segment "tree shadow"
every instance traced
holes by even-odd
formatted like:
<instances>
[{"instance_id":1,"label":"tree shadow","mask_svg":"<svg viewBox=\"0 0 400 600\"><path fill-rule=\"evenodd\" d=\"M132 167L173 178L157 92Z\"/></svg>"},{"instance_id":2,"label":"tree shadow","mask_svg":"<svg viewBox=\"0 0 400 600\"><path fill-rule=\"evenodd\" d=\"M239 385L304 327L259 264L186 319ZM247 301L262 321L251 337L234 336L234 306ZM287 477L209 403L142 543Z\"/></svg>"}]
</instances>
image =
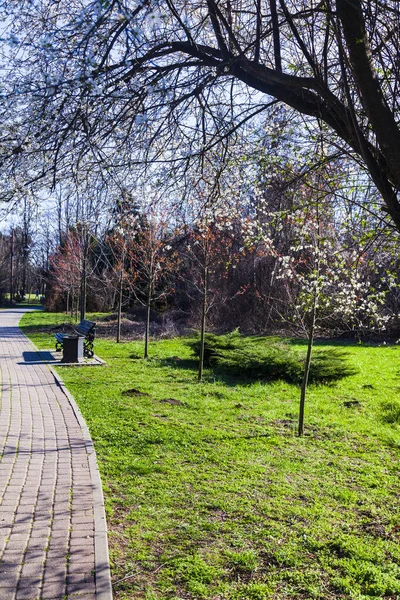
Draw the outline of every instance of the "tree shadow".
<instances>
[{"instance_id":1,"label":"tree shadow","mask_svg":"<svg viewBox=\"0 0 400 600\"><path fill-rule=\"evenodd\" d=\"M43 311L44 309L42 304L38 303L32 303L30 304L26 302L23 302L19 303L15 303L14 307L17 308L21 308L29 310L33 310L37 311L38 310Z\"/></svg>"},{"instance_id":2,"label":"tree shadow","mask_svg":"<svg viewBox=\"0 0 400 600\"><path fill-rule=\"evenodd\" d=\"M394 348L398 347L395 339L387 341L382 338L380 341L358 339L352 338L318 338L314 340L314 347L330 347L328 346L337 347L378 347L383 345L389 347ZM290 346L303 346L307 348L308 340L304 338L299 338L294 337L284 339Z\"/></svg>"},{"instance_id":3,"label":"tree shadow","mask_svg":"<svg viewBox=\"0 0 400 600\"><path fill-rule=\"evenodd\" d=\"M211 383L220 382L227 386L231 387L251 385L254 384L255 380L248 377L229 373L228 371L218 367L214 368L206 367L206 370L203 374L203 383ZM166 367L184 371L192 371L194 377L197 376L198 368L198 360L194 358L192 359L181 359L178 357L169 357L164 359L160 359L159 363L161 367Z\"/></svg>"},{"instance_id":4,"label":"tree shadow","mask_svg":"<svg viewBox=\"0 0 400 600\"><path fill-rule=\"evenodd\" d=\"M58 323L44 324L42 325L38 324L32 325L22 325L18 327L27 335L38 333L43 334L48 333L49 336L51 336L57 331L62 330L62 332L73 331L73 325L64 321L63 323L56 324Z\"/></svg>"},{"instance_id":5,"label":"tree shadow","mask_svg":"<svg viewBox=\"0 0 400 600\"><path fill-rule=\"evenodd\" d=\"M161 365L179 369L196 371L198 368L198 362L195 358L191 359L190 358L186 359L182 359L176 356L170 357L164 359L160 359L159 361Z\"/></svg>"}]
</instances>

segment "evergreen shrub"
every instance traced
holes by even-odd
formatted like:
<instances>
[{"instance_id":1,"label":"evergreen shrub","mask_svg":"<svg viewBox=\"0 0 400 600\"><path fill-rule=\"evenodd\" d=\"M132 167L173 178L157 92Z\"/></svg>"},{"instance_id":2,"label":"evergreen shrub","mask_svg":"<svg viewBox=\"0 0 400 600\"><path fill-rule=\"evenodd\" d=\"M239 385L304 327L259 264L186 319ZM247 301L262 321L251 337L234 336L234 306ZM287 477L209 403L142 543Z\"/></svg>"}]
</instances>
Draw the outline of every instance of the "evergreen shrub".
<instances>
[{"instance_id":1,"label":"evergreen shrub","mask_svg":"<svg viewBox=\"0 0 400 600\"><path fill-rule=\"evenodd\" d=\"M292 347L288 341L275 337L243 336L235 329L233 332L224 335L206 334L204 356L204 365L231 375L252 379L275 380L283 380L289 383L298 384L302 382L306 352ZM314 349L309 378L309 383L325 383L334 381L358 372L347 362L347 353L341 349ZM196 355L200 355L200 338L196 337L188 343Z\"/></svg>"}]
</instances>

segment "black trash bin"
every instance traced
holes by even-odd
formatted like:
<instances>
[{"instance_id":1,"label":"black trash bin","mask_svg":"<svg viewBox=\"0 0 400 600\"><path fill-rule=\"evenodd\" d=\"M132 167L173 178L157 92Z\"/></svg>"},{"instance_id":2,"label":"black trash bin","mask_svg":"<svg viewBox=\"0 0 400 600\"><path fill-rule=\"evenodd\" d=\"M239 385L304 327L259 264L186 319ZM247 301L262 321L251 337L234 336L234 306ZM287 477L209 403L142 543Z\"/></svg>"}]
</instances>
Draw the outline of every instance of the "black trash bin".
<instances>
[{"instance_id":1,"label":"black trash bin","mask_svg":"<svg viewBox=\"0 0 400 600\"><path fill-rule=\"evenodd\" d=\"M67 335L63 337L63 354L61 362L68 363L76 363L83 359L84 353L84 338L80 336L74 335Z\"/></svg>"}]
</instances>

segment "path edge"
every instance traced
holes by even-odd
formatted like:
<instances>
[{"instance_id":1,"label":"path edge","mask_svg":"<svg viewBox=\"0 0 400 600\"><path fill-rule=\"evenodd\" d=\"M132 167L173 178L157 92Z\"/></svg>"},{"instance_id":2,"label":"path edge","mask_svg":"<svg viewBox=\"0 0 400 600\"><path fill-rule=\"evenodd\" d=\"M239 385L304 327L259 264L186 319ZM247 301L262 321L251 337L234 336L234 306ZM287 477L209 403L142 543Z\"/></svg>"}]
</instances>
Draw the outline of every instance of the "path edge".
<instances>
[{"instance_id":1,"label":"path edge","mask_svg":"<svg viewBox=\"0 0 400 600\"><path fill-rule=\"evenodd\" d=\"M93 489L94 519L94 536L95 558L96 582L96 600L112 600L112 589L108 545L107 526L103 493L100 475L95 451L88 427L82 414L74 398L67 388L64 382L60 376L50 364L48 366L56 382L68 400L74 412L82 431L88 458L89 467Z\"/></svg>"}]
</instances>

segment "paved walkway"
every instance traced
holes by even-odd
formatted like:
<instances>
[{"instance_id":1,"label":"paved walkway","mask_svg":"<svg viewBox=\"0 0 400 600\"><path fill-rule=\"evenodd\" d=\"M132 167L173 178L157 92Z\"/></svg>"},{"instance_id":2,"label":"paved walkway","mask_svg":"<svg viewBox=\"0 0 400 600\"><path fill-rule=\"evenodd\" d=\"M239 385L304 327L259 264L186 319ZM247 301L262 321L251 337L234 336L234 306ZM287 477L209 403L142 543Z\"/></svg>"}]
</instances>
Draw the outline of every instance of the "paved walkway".
<instances>
[{"instance_id":1,"label":"paved walkway","mask_svg":"<svg viewBox=\"0 0 400 600\"><path fill-rule=\"evenodd\" d=\"M34 348L17 326L24 310L12 309L0 312L0 368L1 386L0 409L0 600L61 600L65 598L79 600L107 600L111 599L106 529L101 488L93 447L85 424L73 400L48 366L30 362Z\"/></svg>"}]
</instances>

